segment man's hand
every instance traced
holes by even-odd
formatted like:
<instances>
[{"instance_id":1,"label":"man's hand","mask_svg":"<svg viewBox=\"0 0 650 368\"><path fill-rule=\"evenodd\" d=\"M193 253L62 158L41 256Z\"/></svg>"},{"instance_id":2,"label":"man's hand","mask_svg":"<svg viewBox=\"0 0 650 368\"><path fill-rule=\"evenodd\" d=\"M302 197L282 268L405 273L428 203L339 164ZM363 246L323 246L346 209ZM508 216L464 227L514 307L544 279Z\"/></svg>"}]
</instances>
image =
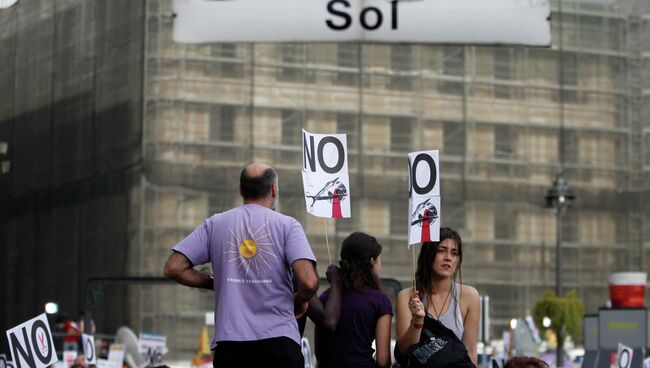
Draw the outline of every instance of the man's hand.
<instances>
[{"instance_id":1,"label":"man's hand","mask_svg":"<svg viewBox=\"0 0 650 368\"><path fill-rule=\"evenodd\" d=\"M301 301L299 296L298 293L294 293L294 314L296 319L298 319L302 317L307 311L309 305L309 301Z\"/></svg>"}]
</instances>

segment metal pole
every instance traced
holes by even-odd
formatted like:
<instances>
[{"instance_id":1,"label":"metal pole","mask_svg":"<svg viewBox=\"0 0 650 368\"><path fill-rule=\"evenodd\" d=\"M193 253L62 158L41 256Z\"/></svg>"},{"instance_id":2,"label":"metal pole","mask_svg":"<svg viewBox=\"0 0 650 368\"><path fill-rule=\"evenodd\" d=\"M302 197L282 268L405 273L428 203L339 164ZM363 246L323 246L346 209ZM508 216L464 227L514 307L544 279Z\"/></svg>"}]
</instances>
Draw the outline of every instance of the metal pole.
<instances>
[{"instance_id":1,"label":"metal pole","mask_svg":"<svg viewBox=\"0 0 650 368\"><path fill-rule=\"evenodd\" d=\"M556 292L557 298L560 298L562 294L561 269L562 265L561 258L562 227L562 204L558 203L556 209ZM559 325L556 332L557 336L556 363L557 368L563 367L562 353L563 347L563 338L562 334L563 326Z\"/></svg>"}]
</instances>

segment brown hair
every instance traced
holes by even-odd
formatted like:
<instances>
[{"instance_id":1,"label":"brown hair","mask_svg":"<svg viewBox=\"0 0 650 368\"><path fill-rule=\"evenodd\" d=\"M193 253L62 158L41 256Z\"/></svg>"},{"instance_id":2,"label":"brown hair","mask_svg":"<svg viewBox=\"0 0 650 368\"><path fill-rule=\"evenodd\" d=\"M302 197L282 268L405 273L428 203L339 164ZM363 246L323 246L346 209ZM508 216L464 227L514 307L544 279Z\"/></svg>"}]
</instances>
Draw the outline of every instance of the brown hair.
<instances>
[{"instance_id":1,"label":"brown hair","mask_svg":"<svg viewBox=\"0 0 650 368\"><path fill-rule=\"evenodd\" d=\"M504 366L504 368L547 368L550 366L546 362L540 359L533 357L514 357L507 362Z\"/></svg>"},{"instance_id":2,"label":"brown hair","mask_svg":"<svg viewBox=\"0 0 650 368\"><path fill-rule=\"evenodd\" d=\"M382 247L374 237L362 232L354 232L347 237L342 243L340 264L341 268L341 278L344 289L348 289L359 290L365 288L370 288L381 289L381 284L379 279L372 271L371 258L377 258L381 253Z\"/></svg>"}]
</instances>

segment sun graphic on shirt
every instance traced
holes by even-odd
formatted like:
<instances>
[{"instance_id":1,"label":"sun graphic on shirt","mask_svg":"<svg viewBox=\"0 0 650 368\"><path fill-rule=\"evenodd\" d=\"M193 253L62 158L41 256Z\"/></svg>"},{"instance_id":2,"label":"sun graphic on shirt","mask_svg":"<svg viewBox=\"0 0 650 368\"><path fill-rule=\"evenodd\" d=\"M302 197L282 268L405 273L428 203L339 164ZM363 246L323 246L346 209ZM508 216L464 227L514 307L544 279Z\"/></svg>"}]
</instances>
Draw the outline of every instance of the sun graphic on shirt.
<instances>
[{"instance_id":1,"label":"sun graphic on shirt","mask_svg":"<svg viewBox=\"0 0 650 368\"><path fill-rule=\"evenodd\" d=\"M243 225L237 230L230 229L231 236L231 241L226 242L226 247L224 253L227 257L227 263L235 262L239 268L247 277L250 273L259 276L261 272L272 269L270 263L277 256L275 253L272 238L267 228L268 222L253 231Z\"/></svg>"}]
</instances>

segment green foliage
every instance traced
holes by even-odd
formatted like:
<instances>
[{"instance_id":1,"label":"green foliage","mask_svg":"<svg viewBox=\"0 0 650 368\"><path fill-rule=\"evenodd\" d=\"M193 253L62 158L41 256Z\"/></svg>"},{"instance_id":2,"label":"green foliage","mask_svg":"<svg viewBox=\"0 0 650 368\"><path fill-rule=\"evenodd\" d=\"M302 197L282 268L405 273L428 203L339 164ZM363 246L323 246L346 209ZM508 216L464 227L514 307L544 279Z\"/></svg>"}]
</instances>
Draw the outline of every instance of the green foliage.
<instances>
[{"instance_id":1,"label":"green foliage","mask_svg":"<svg viewBox=\"0 0 650 368\"><path fill-rule=\"evenodd\" d=\"M537 302L533 310L533 317L535 322L540 329L544 329L542 321L545 316L551 319L551 325L549 328L557 333L559 328L563 328L564 334L570 335L574 341L580 341L582 333L582 327L584 311L584 306L581 300L579 299L574 289L565 294L564 298L558 298L554 292L550 291L545 292L544 296Z\"/></svg>"}]
</instances>

